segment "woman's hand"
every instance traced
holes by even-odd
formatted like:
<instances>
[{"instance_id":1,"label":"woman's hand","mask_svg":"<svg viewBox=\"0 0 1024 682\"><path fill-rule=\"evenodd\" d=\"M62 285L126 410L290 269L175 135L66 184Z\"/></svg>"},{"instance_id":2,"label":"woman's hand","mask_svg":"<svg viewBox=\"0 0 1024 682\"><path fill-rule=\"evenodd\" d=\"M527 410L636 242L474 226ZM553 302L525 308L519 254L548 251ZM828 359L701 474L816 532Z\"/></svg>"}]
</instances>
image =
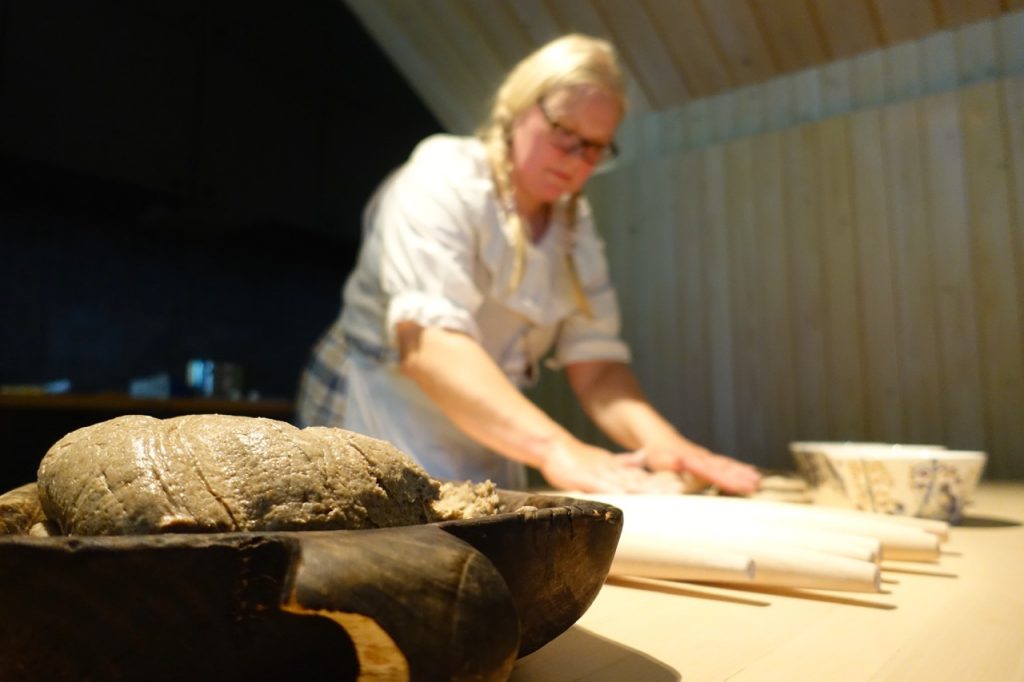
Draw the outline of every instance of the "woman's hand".
<instances>
[{"instance_id":1,"label":"woman's hand","mask_svg":"<svg viewBox=\"0 0 1024 682\"><path fill-rule=\"evenodd\" d=\"M554 487L564 490L587 492L672 494L683 492L682 482L678 477L659 475L644 469L645 459L643 453L636 453L615 455L604 449L576 441L559 444L553 448L539 469L544 478Z\"/></svg>"},{"instance_id":2,"label":"woman's hand","mask_svg":"<svg viewBox=\"0 0 1024 682\"><path fill-rule=\"evenodd\" d=\"M760 480L760 475L756 468L726 456L715 454L704 448L680 439L657 445L647 445L640 452L648 468L655 471L666 471L677 472L682 478L685 490L689 492L700 489L710 484L730 493L750 493L757 490Z\"/></svg>"},{"instance_id":3,"label":"woman's hand","mask_svg":"<svg viewBox=\"0 0 1024 682\"><path fill-rule=\"evenodd\" d=\"M685 492L700 490L710 484L732 493L751 493L759 487L760 475L754 467L722 455L715 454L685 438L650 405L630 367L623 363L594 361L570 364L566 368L570 383L586 412L613 440L640 453L637 459L651 471L678 474Z\"/></svg>"}]
</instances>

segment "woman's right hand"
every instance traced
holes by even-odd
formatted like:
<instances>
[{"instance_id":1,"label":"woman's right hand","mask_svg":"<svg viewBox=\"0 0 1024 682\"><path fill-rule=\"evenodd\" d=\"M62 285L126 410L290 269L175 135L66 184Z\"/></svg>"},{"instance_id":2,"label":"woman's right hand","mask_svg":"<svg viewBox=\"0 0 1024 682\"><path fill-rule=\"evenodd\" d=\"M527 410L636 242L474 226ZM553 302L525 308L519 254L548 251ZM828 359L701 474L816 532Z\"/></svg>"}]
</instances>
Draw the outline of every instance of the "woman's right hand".
<instances>
[{"instance_id":1,"label":"woman's right hand","mask_svg":"<svg viewBox=\"0 0 1024 682\"><path fill-rule=\"evenodd\" d=\"M563 490L585 492L670 494L683 492L681 480L674 476L668 478L645 470L643 453L613 454L607 450L577 441L556 444L539 469L544 478L554 487Z\"/></svg>"}]
</instances>

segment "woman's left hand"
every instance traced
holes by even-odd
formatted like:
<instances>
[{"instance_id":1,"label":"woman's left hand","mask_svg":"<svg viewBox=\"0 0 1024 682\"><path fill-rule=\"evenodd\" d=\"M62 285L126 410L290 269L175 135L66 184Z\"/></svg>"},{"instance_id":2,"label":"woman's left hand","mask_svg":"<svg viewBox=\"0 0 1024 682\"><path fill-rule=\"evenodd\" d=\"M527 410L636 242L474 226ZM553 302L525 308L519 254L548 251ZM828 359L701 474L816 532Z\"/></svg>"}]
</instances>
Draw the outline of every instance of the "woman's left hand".
<instances>
[{"instance_id":1,"label":"woman's left hand","mask_svg":"<svg viewBox=\"0 0 1024 682\"><path fill-rule=\"evenodd\" d=\"M647 467L654 471L665 471L676 472L684 478L686 491L698 490L709 485L714 485L726 492L744 494L757 491L761 476L755 467L726 456L715 454L704 448L688 442L672 442L670 443L645 446L641 451Z\"/></svg>"}]
</instances>

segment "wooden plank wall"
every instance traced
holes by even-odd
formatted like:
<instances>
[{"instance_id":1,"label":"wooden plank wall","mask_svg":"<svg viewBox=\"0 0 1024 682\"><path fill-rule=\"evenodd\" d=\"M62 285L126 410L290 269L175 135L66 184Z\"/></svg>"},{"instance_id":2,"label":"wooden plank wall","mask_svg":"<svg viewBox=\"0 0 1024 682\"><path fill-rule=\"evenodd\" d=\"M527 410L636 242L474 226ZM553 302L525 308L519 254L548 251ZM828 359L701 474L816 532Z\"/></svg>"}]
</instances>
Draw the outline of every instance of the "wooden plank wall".
<instances>
[{"instance_id":1,"label":"wooden plank wall","mask_svg":"<svg viewBox=\"0 0 1024 682\"><path fill-rule=\"evenodd\" d=\"M589 193L605 238L623 309L624 333L634 349L636 369L656 405L687 435L717 450L777 469L790 466L787 444L793 440L864 440L942 444L990 452L989 478L1024 478L1024 13L1017 13L689 104L674 111L639 117L624 125L620 141L631 153L615 170L593 177ZM556 379L534 395L546 409L589 439L598 436L575 407L565 386Z\"/></svg>"}]
</instances>

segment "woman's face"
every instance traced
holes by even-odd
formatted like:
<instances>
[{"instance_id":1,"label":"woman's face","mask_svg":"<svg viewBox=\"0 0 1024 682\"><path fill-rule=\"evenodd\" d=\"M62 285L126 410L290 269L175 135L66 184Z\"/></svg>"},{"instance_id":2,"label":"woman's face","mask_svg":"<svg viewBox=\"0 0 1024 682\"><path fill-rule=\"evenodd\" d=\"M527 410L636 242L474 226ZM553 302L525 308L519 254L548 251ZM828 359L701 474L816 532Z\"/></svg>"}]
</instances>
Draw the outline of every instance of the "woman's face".
<instances>
[{"instance_id":1,"label":"woman's face","mask_svg":"<svg viewBox=\"0 0 1024 682\"><path fill-rule=\"evenodd\" d=\"M610 144L621 117L619 103L613 95L600 87L585 85L551 91L541 101L521 114L514 126L512 136L513 181L520 210L528 213L556 200L562 195L580 190L599 161L602 146Z\"/></svg>"}]
</instances>

